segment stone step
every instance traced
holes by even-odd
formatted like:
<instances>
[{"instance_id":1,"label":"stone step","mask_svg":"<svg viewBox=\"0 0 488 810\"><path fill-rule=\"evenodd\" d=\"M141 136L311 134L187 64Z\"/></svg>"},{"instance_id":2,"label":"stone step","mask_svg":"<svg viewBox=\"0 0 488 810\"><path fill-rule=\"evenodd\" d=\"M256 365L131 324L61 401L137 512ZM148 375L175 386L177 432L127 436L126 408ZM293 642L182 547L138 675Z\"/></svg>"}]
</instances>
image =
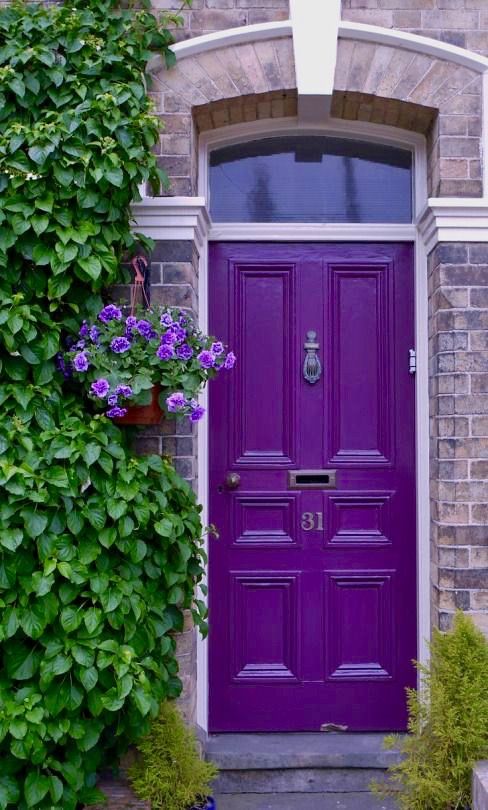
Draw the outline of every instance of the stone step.
<instances>
[{"instance_id":1,"label":"stone step","mask_svg":"<svg viewBox=\"0 0 488 810\"><path fill-rule=\"evenodd\" d=\"M342 768L284 768L280 769L246 770L221 770L214 784L216 792L224 794L252 793L259 794L313 793L318 794L345 792L369 792L372 781L382 781L384 771L378 769Z\"/></svg>"},{"instance_id":2,"label":"stone step","mask_svg":"<svg viewBox=\"0 0 488 810\"><path fill-rule=\"evenodd\" d=\"M235 734L210 736L205 747L207 758L215 762L219 769L219 775L215 783L215 791L222 795L260 794L267 800L265 794L295 794L320 796L328 794L351 793L369 794L372 781L382 781L387 767L399 758L398 752L384 751L382 734L312 734Z\"/></svg>"},{"instance_id":3,"label":"stone step","mask_svg":"<svg viewBox=\"0 0 488 810\"><path fill-rule=\"evenodd\" d=\"M385 800L366 793L337 793L307 794L296 793L276 795L252 794L216 795L217 810L396 810L397 806L393 800L389 799Z\"/></svg>"},{"instance_id":4,"label":"stone step","mask_svg":"<svg viewBox=\"0 0 488 810\"><path fill-rule=\"evenodd\" d=\"M398 760L399 756L398 751L385 751L383 746L384 734L301 733L271 733L269 734L224 734L210 735L205 745L206 755L222 770L272 769L293 768L360 768L385 769Z\"/></svg>"}]
</instances>

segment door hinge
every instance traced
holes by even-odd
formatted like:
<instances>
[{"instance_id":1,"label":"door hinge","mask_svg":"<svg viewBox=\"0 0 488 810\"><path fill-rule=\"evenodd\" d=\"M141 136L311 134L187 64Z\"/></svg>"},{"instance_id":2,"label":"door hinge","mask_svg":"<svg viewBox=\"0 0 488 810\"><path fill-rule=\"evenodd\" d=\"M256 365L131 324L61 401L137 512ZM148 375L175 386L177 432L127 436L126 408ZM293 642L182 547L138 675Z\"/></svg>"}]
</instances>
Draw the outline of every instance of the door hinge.
<instances>
[{"instance_id":1,"label":"door hinge","mask_svg":"<svg viewBox=\"0 0 488 810\"><path fill-rule=\"evenodd\" d=\"M409 352L409 372L411 375L415 375L417 370L417 357L416 350L414 349L410 349Z\"/></svg>"}]
</instances>

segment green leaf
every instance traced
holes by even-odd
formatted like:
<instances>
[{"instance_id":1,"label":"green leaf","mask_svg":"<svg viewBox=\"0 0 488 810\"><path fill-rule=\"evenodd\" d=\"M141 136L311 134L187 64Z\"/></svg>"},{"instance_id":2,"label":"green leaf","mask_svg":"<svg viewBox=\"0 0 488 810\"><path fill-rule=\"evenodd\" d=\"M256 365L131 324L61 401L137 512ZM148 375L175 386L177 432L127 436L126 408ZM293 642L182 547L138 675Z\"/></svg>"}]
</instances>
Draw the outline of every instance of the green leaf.
<instances>
[{"instance_id":1,"label":"green leaf","mask_svg":"<svg viewBox=\"0 0 488 810\"><path fill-rule=\"evenodd\" d=\"M31 772L27 777L24 784L24 795L28 807L33 807L40 804L49 791L51 783L49 777L43 776L36 772Z\"/></svg>"},{"instance_id":2,"label":"green leaf","mask_svg":"<svg viewBox=\"0 0 488 810\"><path fill-rule=\"evenodd\" d=\"M9 676L15 680L26 680L32 677L37 670L39 665L39 653L19 642L10 642L5 651L7 670Z\"/></svg>"},{"instance_id":3,"label":"green leaf","mask_svg":"<svg viewBox=\"0 0 488 810\"><path fill-rule=\"evenodd\" d=\"M48 518L41 513L37 512L30 507L23 509L22 512L22 517L24 518L25 528L31 538L37 538L44 532L48 523Z\"/></svg>"},{"instance_id":4,"label":"green leaf","mask_svg":"<svg viewBox=\"0 0 488 810\"><path fill-rule=\"evenodd\" d=\"M69 514L67 518L67 525L69 529L74 535L78 535L82 531L84 524L84 520L81 514L75 510L72 510ZM65 448L68 450L70 448Z\"/></svg>"},{"instance_id":5,"label":"green leaf","mask_svg":"<svg viewBox=\"0 0 488 810\"><path fill-rule=\"evenodd\" d=\"M91 607L84 614L83 620L86 627L89 633L93 633L97 628L100 624L102 620L102 611L98 608Z\"/></svg>"},{"instance_id":6,"label":"green leaf","mask_svg":"<svg viewBox=\"0 0 488 810\"><path fill-rule=\"evenodd\" d=\"M101 452L101 446L93 443L89 443L83 448L82 456L87 466L91 466L95 462L98 460Z\"/></svg>"},{"instance_id":7,"label":"green leaf","mask_svg":"<svg viewBox=\"0 0 488 810\"><path fill-rule=\"evenodd\" d=\"M3 810L9 805L17 805L20 795L20 790L16 780L10 776L3 775L5 776L0 776L0 808Z\"/></svg>"},{"instance_id":8,"label":"green leaf","mask_svg":"<svg viewBox=\"0 0 488 810\"><path fill-rule=\"evenodd\" d=\"M77 263L81 268L88 276L94 280L97 280L102 270L102 266L98 258L94 256L88 256L86 259L78 258Z\"/></svg>"},{"instance_id":9,"label":"green leaf","mask_svg":"<svg viewBox=\"0 0 488 810\"><path fill-rule=\"evenodd\" d=\"M61 624L64 630L68 633L75 631L81 624L83 617L81 608L76 608L69 606L62 610L60 618Z\"/></svg>"},{"instance_id":10,"label":"green leaf","mask_svg":"<svg viewBox=\"0 0 488 810\"><path fill-rule=\"evenodd\" d=\"M48 155L48 151L44 148L36 145L29 148L28 154L32 161L40 166L44 163Z\"/></svg>"},{"instance_id":11,"label":"green leaf","mask_svg":"<svg viewBox=\"0 0 488 810\"><path fill-rule=\"evenodd\" d=\"M163 537L172 537L174 530L173 523L168 519L165 518L159 521L154 524L154 528L157 533Z\"/></svg>"},{"instance_id":12,"label":"green leaf","mask_svg":"<svg viewBox=\"0 0 488 810\"><path fill-rule=\"evenodd\" d=\"M97 508L89 507L84 513L88 520L91 525L95 528L99 530L103 529L105 525L106 519L106 513L102 508Z\"/></svg>"},{"instance_id":13,"label":"green leaf","mask_svg":"<svg viewBox=\"0 0 488 810\"><path fill-rule=\"evenodd\" d=\"M59 778L52 774L49 776L50 782L50 794L52 799L54 803L59 803L63 795L64 789L63 784Z\"/></svg>"},{"instance_id":14,"label":"green leaf","mask_svg":"<svg viewBox=\"0 0 488 810\"><path fill-rule=\"evenodd\" d=\"M118 186L116 187L121 187L124 179L124 175L121 168L112 168L104 171L104 175L109 182L113 185Z\"/></svg>"},{"instance_id":15,"label":"green leaf","mask_svg":"<svg viewBox=\"0 0 488 810\"><path fill-rule=\"evenodd\" d=\"M16 739L23 739L27 733L28 728L27 723L23 720L19 718L15 718L10 722L9 729L12 736Z\"/></svg>"},{"instance_id":16,"label":"green leaf","mask_svg":"<svg viewBox=\"0 0 488 810\"><path fill-rule=\"evenodd\" d=\"M43 196L36 198L35 204L37 208L48 213L52 213L54 202L54 196L52 192L46 192Z\"/></svg>"},{"instance_id":17,"label":"green leaf","mask_svg":"<svg viewBox=\"0 0 488 810\"><path fill-rule=\"evenodd\" d=\"M8 85L14 93L22 98L25 96L25 84L20 78L16 77L8 82Z\"/></svg>"},{"instance_id":18,"label":"green leaf","mask_svg":"<svg viewBox=\"0 0 488 810\"><path fill-rule=\"evenodd\" d=\"M21 544L23 539L23 534L21 529L12 529L8 530L6 529L0 532L0 544L5 548L11 551L15 551Z\"/></svg>"},{"instance_id":19,"label":"green leaf","mask_svg":"<svg viewBox=\"0 0 488 810\"><path fill-rule=\"evenodd\" d=\"M131 517L126 516L120 520L118 525L119 527L119 532L121 537L128 537L133 533L134 529L134 522Z\"/></svg>"},{"instance_id":20,"label":"green leaf","mask_svg":"<svg viewBox=\"0 0 488 810\"><path fill-rule=\"evenodd\" d=\"M94 662L94 654L92 650L86 648L79 645L75 645L72 650L72 655L76 662L82 666L87 667L91 667Z\"/></svg>"},{"instance_id":21,"label":"green leaf","mask_svg":"<svg viewBox=\"0 0 488 810\"><path fill-rule=\"evenodd\" d=\"M59 163L54 163L53 168L53 172L55 177L62 186L66 187L70 187L73 181L73 176L74 174L72 169L68 167L66 168L62 167Z\"/></svg>"},{"instance_id":22,"label":"green leaf","mask_svg":"<svg viewBox=\"0 0 488 810\"><path fill-rule=\"evenodd\" d=\"M117 520L123 516L127 511L127 503L122 500L109 499L107 503L107 510L109 515L115 520Z\"/></svg>"},{"instance_id":23,"label":"green leaf","mask_svg":"<svg viewBox=\"0 0 488 810\"><path fill-rule=\"evenodd\" d=\"M94 688L98 681L98 672L96 668L92 666L81 670L80 673L80 680L84 687L86 692L90 692Z\"/></svg>"},{"instance_id":24,"label":"green leaf","mask_svg":"<svg viewBox=\"0 0 488 810\"><path fill-rule=\"evenodd\" d=\"M20 618L20 624L26 635L33 639L38 639L42 634L47 623L47 618L42 605L37 603L28 608L26 608Z\"/></svg>"},{"instance_id":25,"label":"green leaf","mask_svg":"<svg viewBox=\"0 0 488 810\"><path fill-rule=\"evenodd\" d=\"M149 712L151 708L152 703L150 697L144 692L142 688L138 687L132 691L131 696L136 704L137 708L142 716L146 716Z\"/></svg>"},{"instance_id":26,"label":"green leaf","mask_svg":"<svg viewBox=\"0 0 488 810\"><path fill-rule=\"evenodd\" d=\"M43 233L47 228L49 224L49 218L44 215L33 215L30 220L32 226L36 234L39 235Z\"/></svg>"}]
</instances>

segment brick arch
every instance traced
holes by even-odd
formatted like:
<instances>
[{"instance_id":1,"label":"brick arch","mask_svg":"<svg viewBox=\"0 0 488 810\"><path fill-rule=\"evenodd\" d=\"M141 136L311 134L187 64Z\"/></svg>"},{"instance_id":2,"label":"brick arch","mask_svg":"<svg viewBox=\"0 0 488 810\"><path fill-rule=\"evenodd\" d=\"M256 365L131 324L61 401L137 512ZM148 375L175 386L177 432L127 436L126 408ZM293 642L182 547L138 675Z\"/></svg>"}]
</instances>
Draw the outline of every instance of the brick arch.
<instances>
[{"instance_id":1,"label":"brick arch","mask_svg":"<svg viewBox=\"0 0 488 810\"><path fill-rule=\"evenodd\" d=\"M378 122L422 132L427 135L429 159L429 193L433 196L482 196L481 166L482 92L482 78L479 72L440 58L392 46L345 39L339 42L334 84L336 98L333 105L333 115L377 122L384 109L384 120ZM341 110L338 95L345 94Z\"/></svg>"},{"instance_id":2,"label":"brick arch","mask_svg":"<svg viewBox=\"0 0 488 810\"><path fill-rule=\"evenodd\" d=\"M427 136L429 164L429 192L431 196L482 196L481 165L481 130L482 80L479 72L439 57L393 46L350 39L339 39L331 114L338 119L367 121L419 132ZM165 124L160 146L160 161L170 177L172 195L196 194L198 133L206 130L257 119L295 117L297 113L297 86L291 35L264 40L231 45L180 57L175 67L167 72L158 61L150 71L152 96Z\"/></svg>"},{"instance_id":3,"label":"brick arch","mask_svg":"<svg viewBox=\"0 0 488 810\"><path fill-rule=\"evenodd\" d=\"M296 115L296 78L292 36L281 36L251 43L237 44L180 58L174 68L167 72L158 60L150 71L151 89L150 93L165 124L165 131L161 138L161 164L170 177L172 194L192 195L196 193L198 128L207 129L243 120L256 120L251 116L266 117ZM239 109L243 117L239 118Z\"/></svg>"}]
</instances>

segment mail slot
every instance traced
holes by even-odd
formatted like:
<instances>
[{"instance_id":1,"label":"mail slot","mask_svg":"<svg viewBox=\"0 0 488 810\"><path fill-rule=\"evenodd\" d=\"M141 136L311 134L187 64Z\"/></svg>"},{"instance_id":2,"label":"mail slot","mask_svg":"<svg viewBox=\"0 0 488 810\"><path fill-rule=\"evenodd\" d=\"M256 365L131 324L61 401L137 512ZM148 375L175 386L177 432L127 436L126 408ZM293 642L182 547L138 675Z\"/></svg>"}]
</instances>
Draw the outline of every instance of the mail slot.
<instances>
[{"instance_id":1,"label":"mail slot","mask_svg":"<svg viewBox=\"0 0 488 810\"><path fill-rule=\"evenodd\" d=\"M288 489L329 489L336 488L336 470L299 470L295 471L289 471L288 476Z\"/></svg>"}]
</instances>

